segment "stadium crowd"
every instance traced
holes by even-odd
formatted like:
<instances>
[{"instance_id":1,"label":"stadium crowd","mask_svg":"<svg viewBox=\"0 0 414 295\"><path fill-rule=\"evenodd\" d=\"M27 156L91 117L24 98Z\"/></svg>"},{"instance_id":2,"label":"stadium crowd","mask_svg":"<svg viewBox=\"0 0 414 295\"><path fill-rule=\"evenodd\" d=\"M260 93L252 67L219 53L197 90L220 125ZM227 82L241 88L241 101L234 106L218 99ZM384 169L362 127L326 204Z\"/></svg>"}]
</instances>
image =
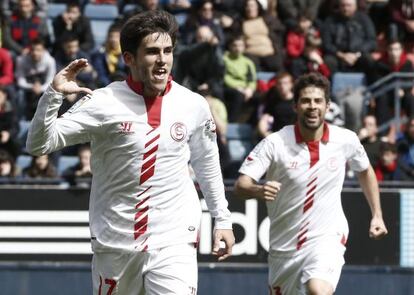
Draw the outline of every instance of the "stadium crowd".
<instances>
[{"instance_id":1,"label":"stadium crowd","mask_svg":"<svg viewBox=\"0 0 414 295\"><path fill-rule=\"evenodd\" d=\"M293 110L293 84L296 77L315 70L331 79L333 90L338 82L334 78L337 73L360 73L363 78L362 88L394 72L414 73L414 0L197 0L128 0L120 1L106 0L58 1L36 0L1 0L0 93L0 177L5 183L14 179L63 179L72 184L77 184L76 178L91 178L89 163L90 149L86 146L69 148L49 156L34 157L24 168L19 159L27 155L24 146L27 127L33 116L39 98L51 82L55 74L73 59L86 57L90 62L89 67L77 77L81 85L94 89L127 77L128 73L121 54L120 43L120 27L130 16L145 10L164 9L175 15L180 25L180 39L175 51L174 80L205 96L216 122L223 174L227 178L237 178L237 170L232 166L227 134L228 124L246 124L252 127L252 144L271 133L295 122L297 116ZM360 88L332 93L333 101L326 119L333 124L355 130L366 149L379 181L400 180L414 180L414 93L412 88L399 89L402 108L401 116L407 121L398 128L393 125L379 129L394 117L394 90L371 98L369 105L362 109ZM96 29L86 11L89 5L110 5L116 9L116 15L105 28L106 40L101 43L97 38ZM68 96L60 110L60 115L70 109L80 97ZM77 162L63 169L59 164L62 157L79 158ZM51 6L59 3L64 4L64 10L52 16L49 10Z\"/></svg>"}]
</instances>

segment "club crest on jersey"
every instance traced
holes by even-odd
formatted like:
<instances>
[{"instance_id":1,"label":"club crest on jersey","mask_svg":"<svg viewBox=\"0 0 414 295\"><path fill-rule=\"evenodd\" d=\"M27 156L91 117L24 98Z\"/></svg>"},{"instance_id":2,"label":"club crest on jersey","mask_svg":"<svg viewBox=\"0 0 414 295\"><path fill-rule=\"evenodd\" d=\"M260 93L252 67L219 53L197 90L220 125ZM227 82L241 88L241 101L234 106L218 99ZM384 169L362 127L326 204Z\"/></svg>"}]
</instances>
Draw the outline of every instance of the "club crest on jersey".
<instances>
[{"instance_id":1,"label":"club crest on jersey","mask_svg":"<svg viewBox=\"0 0 414 295\"><path fill-rule=\"evenodd\" d=\"M336 158L332 157L333 158L329 158L327 162L326 167L329 171L335 171L337 170L339 166L338 161Z\"/></svg>"},{"instance_id":2,"label":"club crest on jersey","mask_svg":"<svg viewBox=\"0 0 414 295\"><path fill-rule=\"evenodd\" d=\"M129 135L127 134L132 134L135 132L132 130L133 122L122 122L118 125L120 125L120 129L118 131L119 134L124 134Z\"/></svg>"},{"instance_id":3,"label":"club crest on jersey","mask_svg":"<svg viewBox=\"0 0 414 295\"><path fill-rule=\"evenodd\" d=\"M176 122L171 126L170 130L170 134L173 140L179 142L183 141L186 137L187 133L187 129L184 123L180 122Z\"/></svg>"}]
</instances>

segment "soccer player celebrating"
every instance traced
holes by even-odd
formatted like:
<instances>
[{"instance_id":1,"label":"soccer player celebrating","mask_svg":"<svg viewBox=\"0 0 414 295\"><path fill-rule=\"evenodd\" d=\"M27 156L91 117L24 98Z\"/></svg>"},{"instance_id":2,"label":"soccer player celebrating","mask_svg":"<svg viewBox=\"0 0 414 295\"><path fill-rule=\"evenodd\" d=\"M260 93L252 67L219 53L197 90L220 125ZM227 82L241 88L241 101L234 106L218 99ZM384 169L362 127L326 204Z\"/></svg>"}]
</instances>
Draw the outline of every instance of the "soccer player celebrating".
<instances>
[{"instance_id":1,"label":"soccer player celebrating","mask_svg":"<svg viewBox=\"0 0 414 295\"><path fill-rule=\"evenodd\" d=\"M189 173L188 162L192 165L210 211L215 220L213 253L221 261L231 254L234 238L221 175L214 123L205 99L172 81L170 74L173 62L173 53L178 26L173 16L163 11L150 11L133 16L123 27L121 33L121 45L124 60L130 70L130 77L125 81L114 82L104 88L93 91L76 85L76 75L89 64L86 59L80 59L72 62L55 76L52 84L41 98L29 132L26 148L34 155L46 154L69 145L90 141L92 150L91 165L93 176L90 201L90 214L91 240L93 252L92 270L94 294L178 294L197 294L197 275L196 244L198 240L201 211L198 195ZM89 93L58 119L57 113L65 94Z\"/></svg>"},{"instance_id":2,"label":"soccer player celebrating","mask_svg":"<svg viewBox=\"0 0 414 295\"><path fill-rule=\"evenodd\" d=\"M298 117L297 124L287 126L263 139L246 158L239 171L241 173L235 185L235 193L245 198L255 198L266 201L270 222L269 277L270 294L285 295L307 294L318 295L333 294L337 284L344 261L343 257L348 233L348 225L342 209L340 196L347 162L352 170L358 171L358 178L371 210L372 216L369 232L371 238L377 239L387 234L387 230L383 221L379 197L379 190L375 175L364 150L356 134L348 130L325 123L324 116L329 107L329 97L330 89L329 82L320 74L312 73L300 77L296 82L294 88L295 102L294 106ZM264 184L258 184L259 180L266 173Z\"/></svg>"}]
</instances>

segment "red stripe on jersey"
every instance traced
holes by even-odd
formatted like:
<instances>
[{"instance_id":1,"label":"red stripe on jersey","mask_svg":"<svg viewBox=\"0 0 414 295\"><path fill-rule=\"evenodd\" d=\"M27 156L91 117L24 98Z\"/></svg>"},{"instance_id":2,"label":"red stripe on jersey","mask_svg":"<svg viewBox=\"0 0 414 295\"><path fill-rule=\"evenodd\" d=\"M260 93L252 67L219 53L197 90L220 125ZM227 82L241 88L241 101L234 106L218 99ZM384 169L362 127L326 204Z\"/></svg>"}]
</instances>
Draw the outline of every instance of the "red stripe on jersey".
<instances>
[{"instance_id":1,"label":"red stripe on jersey","mask_svg":"<svg viewBox=\"0 0 414 295\"><path fill-rule=\"evenodd\" d=\"M308 229L304 230L303 232L299 234L298 239L299 240L301 240L304 235L308 232Z\"/></svg>"},{"instance_id":2,"label":"red stripe on jersey","mask_svg":"<svg viewBox=\"0 0 414 295\"><path fill-rule=\"evenodd\" d=\"M311 201L313 200L315 194L310 195L308 198L306 198L304 203L305 205Z\"/></svg>"},{"instance_id":3,"label":"red stripe on jersey","mask_svg":"<svg viewBox=\"0 0 414 295\"><path fill-rule=\"evenodd\" d=\"M138 220L143 214L147 213L147 212L149 208L148 206L146 207L145 207L137 212L135 215L135 216L134 220Z\"/></svg>"},{"instance_id":4,"label":"red stripe on jersey","mask_svg":"<svg viewBox=\"0 0 414 295\"><path fill-rule=\"evenodd\" d=\"M156 159L156 155L155 155L147 161L142 165L141 172L144 172L145 171L152 166L154 166Z\"/></svg>"},{"instance_id":5,"label":"red stripe on jersey","mask_svg":"<svg viewBox=\"0 0 414 295\"><path fill-rule=\"evenodd\" d=\"M148 179L154 175L155 167L156 166L153 166L148 169L142 174L141 173L140 181L140 185L141 185L147 181Z\"/></svg>"},{"instance_id":6,"label":"red stripe on jersey","mask_svg":"<svg viewBox=\"0 0 414 295\"><path fill-rule=\"evenodd\" d=\"M311 186L317 179L317 177L315 177L312 181L307 184L307 187Z\"/></svg>"},{"instance_id":7,"label":"red stripe on jersey","mask_svg":"<svg viewBox=\"0 0 414 295\"><path fill-rule=\"evenodd\" d=\"M309 221L307 222L301 226L300 230L298 231L300 232L306 227L309 225Z\"/></svg>"},{"instance_id":8,"label":"red stripe on jersey","mask_svg":"<svg viewBox=\"0 0 414 295\"><path fill-rule=\"evenodd\" d=\"M160 134L157 135L145 144L145 148L146 148L150 145L155 141L159 139L160 138Z\"/></svg>"},{"instance_id":9,"label":"red stripe on jersey","mask_svg":"<svg viewBox=\"0 0 414 295\"><path fill-rule=\"evenodd\" d=\"M310 195L313 191L314 192L317 186L316 184L310 188L306 193L306 196Z\"/></svg>"},{"instance_id":10,"label":"red stripe on jersey","mask_svg":"<svg viewBox=\"0 0 414 295\"><path fill-rule=\"evenodd\" d=\"M143 159L144 160L154 153L158 150L158 145L155 146L148 151L144 154Z\"/></svg>"},{"instance_id":11,"label":"red stripe on jersey","mask_svg":"<svg viewBox=\"0 0 414 295\"><path fill-rule=\"evenodd\" d=\"M147 111L148 123L151 127L156 128L160 125L161 117L162 101L163 97L161 96L157 96L159 97L151 98L144 98L146 106Z\"/></svg>"},{"instance_id":12,"label":"red stripe on jersey","mask_svg":"<svg viewBox=\"0 0 414 295\"><path fill-rule=\"evenodd\" d=\"M146 135L148 135L157 129L158 128L152 128L151 130L146 133Z\"/></svg>"},{"instance_id":13,"label":"red stripe on jersey","mask_svg":"<svg viewBox=\"0 0 414 295\"><path fill-rule=\"evenodd\" d=\"M143 191L136 196L138 197L140 196L149 190L152 186L147 187L144 191ZM149 198L148 196L147 198Z\"/></svg>"},{"instance_id":14,"label":"red stripe on jersey","mask_svg":"<svg viewBox=\"0 0 414 295\"><path fill-rule=\"evenodd\" d=\"M150 196L147 196L147 197L140 201L135 207L135 209L137 209L143 204L149 200Z\"/></svg>"},{"instance_id":15,"label":"red stripe on jersey","mask_svg":"<svg viewBox=\"0 0 414 295\"><path fill-rule=\"evenodd\" d=\"M303 214L304 213L312 207L313 203L313 198L306 204L305 205L303 210Z\"/></svg>"},{"instance_id":16,"label":"red stripe on jersey","mask_svg":"<svg viewBox=\"0 0 414 295\"><path fill-rule=\"evenodd\" d=\"M143 249L143 250L141 251L146 252L148 248L148 245L146 245Z\"/></svg>"},{"instance_id":17,"label":"red stripe on jersey","mask_svg":"<svg viewBox=\"0 0 414 295\"><path fill-rule=\"evenodd\" d=\"M307 239L305 236L304 238L298 241L297 245L296 249L297 247L297 250L301 249L301 248L306 241Z\"/></svg>"},{"instance_id":18,"label":"red stripe on jersey","mask_svg":"<svg viewBox=\"0 0 414 295\"><path fill-rule=\"evenodd\" d=\"M309 148L310 158L310 167L314 166L319 160L319 141L313 141L311 142L307 142L308 150Z\"/></svg>"},{"instance_id":19,"label":"red stripe on jersey","mask_svg":"<svg viewBox=\"0 0 414 295\"><path fill-rule=\"evenodd\" d=\"M134 236L135 240L139 238L141 235L145 233L147 229L148 219L148 215L146 215L134 225Z\"/></svg>"}]
</instances>

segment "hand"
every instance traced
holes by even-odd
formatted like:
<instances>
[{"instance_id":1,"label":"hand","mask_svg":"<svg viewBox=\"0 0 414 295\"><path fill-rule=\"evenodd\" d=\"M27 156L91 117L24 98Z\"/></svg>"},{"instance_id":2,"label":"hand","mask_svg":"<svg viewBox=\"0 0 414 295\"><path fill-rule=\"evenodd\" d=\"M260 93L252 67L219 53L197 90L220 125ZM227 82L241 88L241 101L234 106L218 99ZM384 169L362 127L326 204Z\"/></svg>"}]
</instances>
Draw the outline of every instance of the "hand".
<instances>
[{"instance_id":1,"label":"hand","mask_svg":"<svg viewBox=\"0 0 414 295\"><path fill-rule=\"evenodd\" d=\"M232 252L232 248L235 243L235 240L233 232L231 229L216 229L213 234L214 238L214 242L212 254L216 256L218 256L218 261L222 261L231 256ZM225 246L224 248L220 247L220 241L224 241Z\"/></svg>"},{"instance_id":2,"label":"hand","mask_svg":"<svg viewBox=\"0 0 414 295\"><path fill-rule=\"evenodd\" d=\"M245 100L246 102L251 99L254 93L254 90L250 88L245 88L244 91Z\"/></svg>"},{"instance_id":3,"label":"hand","mask_svg":"<svg viewBox=\"0 0 414 295\"><path fill-rule=\"evenodd\" d=\"M88 61L85 59L76 59L63 69L55 76L53 80L52 85L55 91L60 92L66 95L75 93L84 92L89 93L87 94L92 94L92 90L88 88L84 87L80 87L76 82L76 75L82 70L88 66Z\"/></svg>"},{"instance_id":4,"label":"hand","mask_svg":"<svg viewBox=\"0 0 414 295\"><path fill-rule=\"evenodd\" d=\"M8 131L4 130L2 132L1 130L0 137L0 142L3 143L3 144L8 142L10 138L10 133Z\"/></svg>"},{"instance_id":5,"label":"hand","mask_svg":"<svg viewBox=\"0 0 414 295\"><path fill-rule=\"evenodd\" d=\"M384 237L388 232L384 223L383 219L378 217L373 217L370 224L369 235L369 237L373 239L378 240Z\"/></svg>"},{"instance_id":6,"label":"hand","mask_svg":"<svg viewBox=\"0 0 414 295\"><path fill-rule=\"evenodd\" d=\"M413 31L414 33L414 21L412 20L405 20L405 26L408 32L412 33Z\"/></svg>"},{"instance_id":7,"label":"hand","mask_svg":"<svg viewBox=\"0 0 414 295\"><path fill-rule=\"evenodd\" d=\"M266 201L273 201L276 199L277 195L280 190L282 184L276 181L267 181L262 187L262 194L263 192L262 198Z\"/></svg>"},{"instance_id":8,"label":"hand","mask_svg":"<svg viewBox=\"0 0 414 295\"><path fill-rule=\"evenodd\" d=\"M319 53L315 50L313 50L309 52L308 57L310 60L315 62L320 65L323 64L323 60Z\"/></svg>"}]
</instances>

